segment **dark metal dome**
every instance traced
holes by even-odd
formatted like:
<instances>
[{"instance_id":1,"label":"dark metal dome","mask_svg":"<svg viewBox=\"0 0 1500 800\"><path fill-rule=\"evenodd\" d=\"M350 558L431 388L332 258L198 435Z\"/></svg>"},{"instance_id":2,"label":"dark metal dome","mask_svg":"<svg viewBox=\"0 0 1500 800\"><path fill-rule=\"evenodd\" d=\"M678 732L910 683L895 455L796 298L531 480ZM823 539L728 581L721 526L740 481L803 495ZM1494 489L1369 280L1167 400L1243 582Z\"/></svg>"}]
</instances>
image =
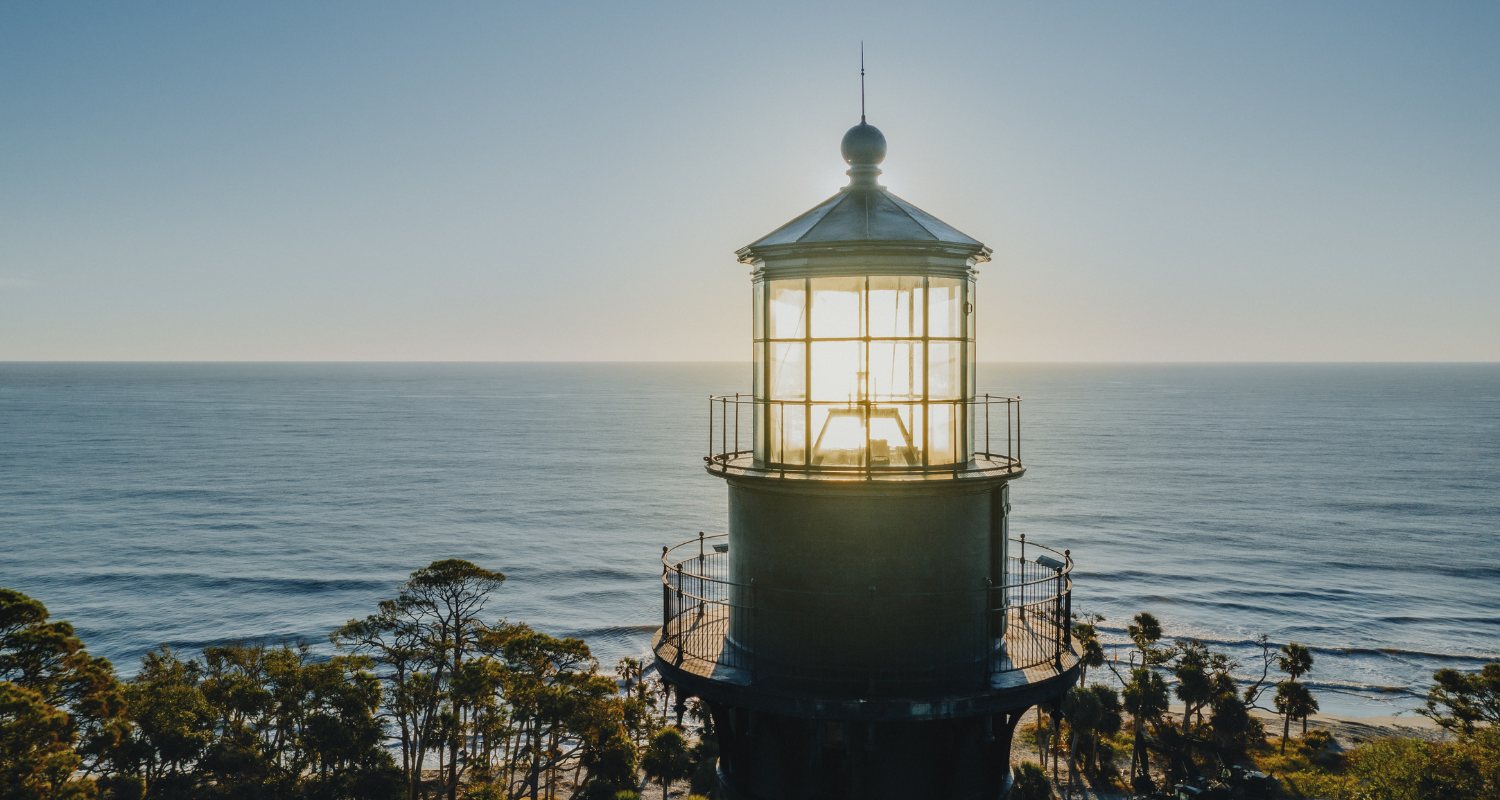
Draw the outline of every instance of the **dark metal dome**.
<instances>
[{"instance_id":1,"label":"dark metal dome","mask_svg":"<svg viewBox=\"0 0 1500 800\"><path fill-rule=\"evenodd\" d=\"M841 152L844 159L849 165L879 165L883 160L887 151L886 139L877 128L862 121L861 123L851 128L844 136L841 145Z\"/></svg>"}]
</instances>

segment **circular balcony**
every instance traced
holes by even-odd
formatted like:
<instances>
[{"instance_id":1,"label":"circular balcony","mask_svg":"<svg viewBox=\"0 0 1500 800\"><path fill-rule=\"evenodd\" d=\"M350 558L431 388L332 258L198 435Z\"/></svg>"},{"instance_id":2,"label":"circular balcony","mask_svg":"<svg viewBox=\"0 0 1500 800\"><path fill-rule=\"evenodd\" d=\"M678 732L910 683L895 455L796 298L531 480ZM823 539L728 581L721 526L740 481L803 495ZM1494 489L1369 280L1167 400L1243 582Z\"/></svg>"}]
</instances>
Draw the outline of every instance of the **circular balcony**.
<instances>
[{"instance_id":1,"label":"circular balcony","mask_svg":"<svg viewBox=\"0 0 1500 800\"><path fill-rule=\"evenodd\" d=\"M862 593L774 590L729 580L728 536L702 536L663 551L663 624L652 645L660 668L673 680L709 692L742 694L741 703L773 703L767 710L842 708L845 714L911 716L913 706L923 706L922 714L969 713L984 705L986 697L1012 702L1019 692L1050 696L1061 679L1071 680L1078 666L1071 639L1071 555L1014 538L1005 585L925 593L881 592L878 586ZM941 710L907 700L935 696L961 698Z\"/></svg>"},{"instance_id":2,"label":"circular balcony","mask_svg":"<svg viewBox=\"0 0 1500 800\"><path fill-rule=\"evenodd\" d=\"M965 400L915 402L907 404L856 400L826 403L758 399L749 394L710 396L709 401L708 453L703 459L710 474L825 480L872 480L897 481L1018 477L1025 472L1021 462L1021 398L984 395Z\"/></svg>"}]
</instances>

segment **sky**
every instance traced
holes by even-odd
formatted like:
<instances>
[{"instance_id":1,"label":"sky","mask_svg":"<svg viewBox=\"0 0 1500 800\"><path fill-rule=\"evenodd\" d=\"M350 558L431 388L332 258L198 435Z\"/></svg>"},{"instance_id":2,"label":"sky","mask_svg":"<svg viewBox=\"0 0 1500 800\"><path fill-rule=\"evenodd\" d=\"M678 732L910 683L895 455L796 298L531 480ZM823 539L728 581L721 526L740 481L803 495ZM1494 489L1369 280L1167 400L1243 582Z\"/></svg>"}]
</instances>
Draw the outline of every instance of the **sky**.
<instances>
[{"instance_id":1,"label":"sky","mask_svg":"<svg viewBox=\"0 0 1500 800\"><path fill-rule=\"evenodd\" d=\"M1500 361L1500 4L1341 2L877 3L47 3L0 4L0 360L748 361L750 276L733 252L828 197L847 181L837 144L859 117L859 46L866 46L869 118L890 142L882 180L892 191L994 248L978 279L979 353L983 361Z\"/></svg>"}]
</instances>

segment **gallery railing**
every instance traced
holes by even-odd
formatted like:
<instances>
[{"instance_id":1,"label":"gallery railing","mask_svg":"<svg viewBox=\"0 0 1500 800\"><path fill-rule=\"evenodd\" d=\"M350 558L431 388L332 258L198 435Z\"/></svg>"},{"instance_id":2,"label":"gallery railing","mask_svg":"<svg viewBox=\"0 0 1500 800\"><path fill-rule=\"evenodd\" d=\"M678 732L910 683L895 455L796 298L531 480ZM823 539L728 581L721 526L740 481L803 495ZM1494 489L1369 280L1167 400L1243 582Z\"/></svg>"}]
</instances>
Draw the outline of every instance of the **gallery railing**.
<instances>
[{"instance_id":1,"label":"gallery railing","mask_svg":"<svg viewBox=\"0 0 1500 800\"><path fill-rule=\"evenodd\" d=\"M967 400L898 402L884 401L815 402L758 399L748 393L709 397L708 454L703 458L710 470L721 473L742 468L784 474L843 475L865 477L929 474L970 475L1015 473L1021 470L1021 398L982 395ZM786 424L772 424L772 420L786 420L800 414L810 417L813 410L828 414L853 414L865 440L855 446L856 463L838 463L821 459L816 435L809 428L793 434L789 445ZM913 443L884 444L886 451L881 454L879 441L871 442L872 418L900 416L900 410L908 410L899 428ZM921 408L942 410L932 418L947 420L940 427L916 423ZM929 436L937 439L940 431L944 438L941 447L924 447L916 443ZM764 436L757 454L756 435Z\"/></svg>"},{"instance_id":2,"label":"gallery railing","mask_svg":"<svg viewBox=\"0 0 1500 800\"><path fill-rule=\"evenodd\" d=\"M1071 648L1071 555L1013 538L1005 585L951 592L886 592L871 586L867 592L829 592L780 589L730 579L727 535L701 536L663 551L663 626L656 645L656 653L673 665L702 674L712 674L717 666L740 670L752 680L792 684L845 684L870 694L899 691L905 687L930 681L989 684L1000 673L1050 666L1060 671Z\"/></svg>"}]
</instances>

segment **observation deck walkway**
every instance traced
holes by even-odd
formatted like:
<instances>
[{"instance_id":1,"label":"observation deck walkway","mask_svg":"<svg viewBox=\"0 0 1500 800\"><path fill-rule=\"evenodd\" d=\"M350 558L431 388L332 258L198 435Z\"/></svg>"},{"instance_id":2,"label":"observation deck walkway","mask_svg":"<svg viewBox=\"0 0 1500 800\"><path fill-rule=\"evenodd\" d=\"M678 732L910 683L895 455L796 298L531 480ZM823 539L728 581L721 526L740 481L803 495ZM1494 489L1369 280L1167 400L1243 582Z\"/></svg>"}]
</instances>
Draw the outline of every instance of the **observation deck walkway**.
<instances>
[{"instance_id":1,"label":"observation deck walkway","mask_svg":"<svg viewBox=\"0 0 1500 800\"><path fill-rule=\"evenodd\" d=\"M663 553L663 625L652 641L659 668L673 681L695 689L736 696L743 706L856 718L936 718L982 712L987 706L1012 707L1020 698L1051 699L1074 680L1079 664L1071 640L1071 555L1015 538L1005 586L936 593L859 593L771 591L728 579L728 536L700 536Z\"/></svg>"}]
</instances>

